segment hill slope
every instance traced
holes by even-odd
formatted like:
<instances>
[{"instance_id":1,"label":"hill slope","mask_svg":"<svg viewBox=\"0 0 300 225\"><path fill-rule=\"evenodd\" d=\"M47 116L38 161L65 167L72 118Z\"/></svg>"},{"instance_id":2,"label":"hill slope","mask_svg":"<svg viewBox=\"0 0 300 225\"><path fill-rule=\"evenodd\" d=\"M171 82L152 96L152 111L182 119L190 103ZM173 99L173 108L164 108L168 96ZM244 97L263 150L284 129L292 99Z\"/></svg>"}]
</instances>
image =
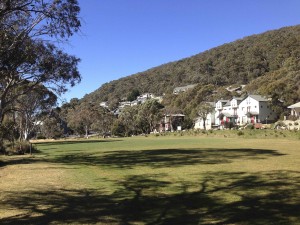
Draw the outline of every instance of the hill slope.
<instances>
[{"instance_id":1,"label":"hill slope","mask_svg":"<svg viewBox=\"0 0 300 225\"><path fill-rule=\"evenodd\" d=\"M251 83L248 90L253 92L265 90L259 85L272 82L277 79L282 79L283 84L291 84L290 88L294 92L292 101L300 100L299 84L300 34L300 25L291 27L287 27L244 38L209 50L191 57L159 66L140 73L109 82L103 85L95 91L85 96L83 100L98 102L103 101L113 101L127 96L133 89L137 89L141 92L151 92L158 95L172 92L174 87L197 83L201 85L212 84L216 87L238 84L247 84ZM285 74L290 74L286 78ZM264 80L263 76L267 76Z\"/></svg>"}]
</instances>

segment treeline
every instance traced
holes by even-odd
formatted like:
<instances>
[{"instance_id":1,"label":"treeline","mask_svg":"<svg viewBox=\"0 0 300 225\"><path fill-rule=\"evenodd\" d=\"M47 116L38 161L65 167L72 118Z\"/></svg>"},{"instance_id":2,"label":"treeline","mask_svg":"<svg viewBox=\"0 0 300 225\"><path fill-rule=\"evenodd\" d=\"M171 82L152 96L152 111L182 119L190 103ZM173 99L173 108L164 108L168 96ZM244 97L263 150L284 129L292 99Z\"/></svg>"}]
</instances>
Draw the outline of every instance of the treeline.
<instances>
[{"instance_id":1,"label":"treeline","mask_svg":"<svg viewBox=\"0 0 300 225\"><path fill-rule=\"evenodd\" d=\"M95 91L85 96L82 100L97 103L103 101L107 101L113 106L112 102L116 102L128 96L132 89L137 89L140 93L149 92L159 95L165 94L170 95L175 87L191 84L198 84L198 91L205 85L213 85L214 89L219 91L224 94L223 98L227 97L224 87L231 85L250 84L246 91L253 93L267 95L285 101L281 105L285 106L293 102L300 100L299 89L299 69L300 47L300 25L297 26L287 27L277 30L269 31L262 34L250 36L234 42L226 44L185 59L159 66L155 68L110 82L103 85ZM186 107L183 105L187 101L197 105L201 92L193 91L180 97L176 96L170 97L165 102L165 107L173 107L175 100L178 107L185 111L191 111L192 106ZM280 82L285 84L281 86L281 91L276 90L279 88L279 76ZM203 100L210 96L200 96ZM223 97L216 94L215 97Z\"/></svg>"},{"instance_id":2,"label":"treeline","mask_svg":"<svg viewBox=\"0 0 300 225\"><path fill-rule=\"evenodd\" d=\"M17 148L21 150L22 144L16 145L16 139L20 143L29 139L37 126L42 120L44 125L48 124L50 129L57 127L57 121L52 119L53 107L56 105L57 95L65 92L69 86L73 86L82 79L77 67L80 59L66 53L55 43L60 42L66 42L73 34L78 32L81 25L79 17L80 8L77 1L62 0L58 1L54 0L11 0L9 1L1 1L0 14L0 41L1 45L0 52L0 151L4 152L9 148L13 149Z\"/></svg>"}]
</instances>

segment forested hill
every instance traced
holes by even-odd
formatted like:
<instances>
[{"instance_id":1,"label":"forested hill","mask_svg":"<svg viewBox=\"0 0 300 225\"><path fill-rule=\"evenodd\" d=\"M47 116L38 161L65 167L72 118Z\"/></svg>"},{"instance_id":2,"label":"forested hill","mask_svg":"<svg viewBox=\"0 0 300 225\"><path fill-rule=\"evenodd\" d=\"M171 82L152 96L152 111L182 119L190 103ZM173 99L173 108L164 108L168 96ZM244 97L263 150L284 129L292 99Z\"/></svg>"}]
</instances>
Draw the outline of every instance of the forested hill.
<instances>
[{"instance_id":1,"label":"forested hill","mask_svg":"<svg viewBox=\"0 0 300 225\"><path fill-rule=\"evenodd\" d=\"M299 72L300 68L299 64L300 56L300 25L297 26L287 27L276 30L270 31L257 35L253 35L206 51L188 58L166 64L126 77L105 84L95 91L85 96L83 100L96 101L114 101L125 97L134 89L138 89L140 93L149 92L159 95L172 92L174 87L192 84L212 84L216 86L226 86L236 84L250 84L248 89L254 91L260 88L260 84L264 82L272 83L273 79L279 80L284 78L284 82L291 82L292 87L300 81ZM288 80L283 77L293 70L293 75L290 75L291 80ZM295 99L299 98L299 87L296 86L295 95ZM267 80L261 78L267 75ZM259 82L254 82L259 78Z\"/></svg>"}]
</instances>

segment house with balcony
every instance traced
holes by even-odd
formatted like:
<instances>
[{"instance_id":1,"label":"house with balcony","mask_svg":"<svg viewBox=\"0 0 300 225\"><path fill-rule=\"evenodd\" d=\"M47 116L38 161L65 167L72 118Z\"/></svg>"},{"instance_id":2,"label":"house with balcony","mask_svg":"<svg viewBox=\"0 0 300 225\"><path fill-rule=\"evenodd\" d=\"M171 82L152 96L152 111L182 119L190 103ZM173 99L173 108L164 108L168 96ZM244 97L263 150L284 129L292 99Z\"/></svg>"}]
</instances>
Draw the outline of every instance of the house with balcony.
<instances>
[{"instance_id":1,"label":"house with balcony","mask_svg":"<svg viewBox=\"0 0 300 225\"><path fill-rule=\"evenodd\" d=\"M226 120L226 118L224 118L224 113L227 112L228 108L227 108L229 101L230 100L218 100L215 105L215 124L220 126L223 125Z\"/></svg>"},{"instance_id":2,"label":"house with balcony","mask_svg":"<svg viewBox=\"0 0 300 225\"><path fill-rule=\"evenodd\" d=\"M241 125L249 123L255 124L256 123L263 123L272 122L276 120L278 116L277 115L272 109L269 103L269 100L259 95L249 95L239 104L238 115L238 119L237 124Z\"/></svg>"},{"instance_id":3,"label":"house with balcony","mask_svg":"<svg viewBox=\"0 0 300 225\"><path fill-rule=\"evenodd\" d=\"M170 132L176 131L180 131L182 128L182 124L184 120L185 115L181 114L165 114L161 120L159 124L158 123L155 130L159 132L172 131Z\"/></svg>"},{"instance_id":4,"label":"house with balcony","mask_svg":"<svg viewBox=\"0 0 300 225\"><path fill-rule=\"evenodd\" d=\"M269 103L269 100L260 95L249 95L243 98L239 97L234 97L229 100L220 100L215 103L215 111L208 115L206 123L207 125L207 129L211 129L214 127L224 128L227 123L231 123L234 125L244 125L250 123L254 124L259 123L267 123L274 122L278 117L276 113L272 109ZM203 129L203 121L198 118L195 123L195 129ZM289 106L293 109L299 105L295 105ZM299 111L293 111L294 114L299 115ZM300 112L300 107L298 109Z\"/></svg>"}]
</instances>

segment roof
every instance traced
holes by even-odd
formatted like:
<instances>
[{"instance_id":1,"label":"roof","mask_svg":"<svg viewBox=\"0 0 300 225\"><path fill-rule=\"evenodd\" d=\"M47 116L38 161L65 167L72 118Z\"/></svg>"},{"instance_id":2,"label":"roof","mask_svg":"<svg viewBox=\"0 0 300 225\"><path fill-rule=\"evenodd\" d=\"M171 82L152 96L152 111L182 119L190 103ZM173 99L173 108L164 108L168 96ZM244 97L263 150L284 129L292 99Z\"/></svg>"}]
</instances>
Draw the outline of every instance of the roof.
<instances>
[{"instance_id":1,"label":"roof","mask_svg":"<svg viewBox=\"0 0 300 225\"><path fill-rule=\"evenodd\" d=\"M221 102L222 106L223 106L229 102L231 101L227 100L219 100L216 102Z\"/></svg>"},{"instance_id":2,"label":"roof","mask_svg":"<svg viewBox=\"0 0 300 225\"><path fill-rule=\"evenodd\" d=\"M292 105L288 106L288 108L300 108L300 102L299 102L297 103L296 103Z\"/></svg>"},{"instance_id":3,"label":"roof","mask_svg":"<svg viewBox=\"0 0 300 225\"><path fill-rule=\"evenodd\" d=\"M229 100L228 102L225 102L227 103L223 106L231 106L231 104Z\"/></svg>"},{"instance_id":4,"label":"roof","mask_svg":"<svg viewBox=\"0 0 300 225\"><path fill-rule=\"evenodd\" d=\"M250 97L256 100L256 101L263 102L267 102L268 100L262 96L260 95L250 95L247 97Z\"/></svg>"},{"instance_id":5,"label":"roof","mask_svg":"<svg viewBox=\"0 0 300 225\"><path fill-rule=\"evenodd\" d=\"M235 115L233 115L227 112L223 112L216 117L218 118L222 118L220 117L226 116L228 118L238 117Z\"/></svg>"}]
</instances>

